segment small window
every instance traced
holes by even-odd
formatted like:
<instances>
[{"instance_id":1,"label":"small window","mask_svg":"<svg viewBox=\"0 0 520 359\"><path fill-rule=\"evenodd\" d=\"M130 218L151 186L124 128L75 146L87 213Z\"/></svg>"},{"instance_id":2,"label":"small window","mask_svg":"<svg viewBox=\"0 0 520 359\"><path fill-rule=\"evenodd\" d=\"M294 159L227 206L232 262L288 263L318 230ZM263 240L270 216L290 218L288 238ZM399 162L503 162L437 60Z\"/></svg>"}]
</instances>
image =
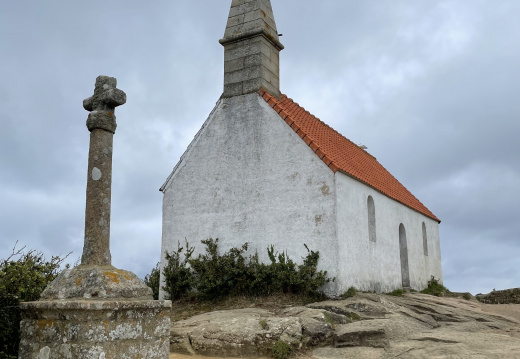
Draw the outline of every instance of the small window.
<instances>
[{"instance_id":1,"label":"small window","mask_svg":"<svg viewBox=\"0 0 520 359\"><path fill-rule=\"evenodd\" d=\"M428 251L427 234L426 227L424 222L423 221L422 226L423 241L423 245L424 255L427 256L428 256Z\"/></svg>"},{"instance_id":2,"label":"small window","mask_svg":"<svg viewBox=\"0 0 520 359\"><path fill-rule=\"evenodd\" d=\"M401 263L402 285L404 287L410 287L410 277L408 259L408 253L407 244L406 231L404 225L401 223L399 227L399 237L400 255Z\"/></svg>"},{"instance_id":3,"label":"small window","mask_svg":"<svg viewBox=\"0 0 520 359\"><path fill-rule=\"evenodd\" d=\"M367 201L368 219L369 240L373 242L376 242L376 225L374 199L370 196L369 195Z\"/></svg>"}]
</instances>

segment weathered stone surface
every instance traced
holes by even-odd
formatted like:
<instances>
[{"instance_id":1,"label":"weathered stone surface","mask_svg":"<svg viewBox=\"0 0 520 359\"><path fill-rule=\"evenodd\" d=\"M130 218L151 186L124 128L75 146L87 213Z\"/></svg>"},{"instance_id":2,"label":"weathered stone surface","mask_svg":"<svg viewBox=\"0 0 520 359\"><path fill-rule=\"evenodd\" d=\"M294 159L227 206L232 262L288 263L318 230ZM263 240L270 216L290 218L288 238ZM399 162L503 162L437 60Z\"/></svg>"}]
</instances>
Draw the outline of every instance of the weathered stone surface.
<instances>
[{"instance_id":1,"label":"weathered stone surface","mask_svg":"<svg viewBox=\"0 0 520 359\"><path fill-rule=\"evenodd\" d=\"M202 355L214 356L218 355L227 356L239 356L248 355L252 356L269 352L271 345L279 339L297 346L302 340L302 327L298 319L293 317L276 317L271 312L260 309L242 309L244 310L220 311L203 314L184 320L172 324L171 333L171 351L183 353L196 353Z\"/></svg>"},{"instance_id":2,"label":"weathered stone surface","mask_svg":"<svg viewBox=\"0 0 520 359\"><path fill-rule=\"evenodd\" d=\"M339 348L326 347L315 349L312 353L312 358L319 359L343 359L347 358L364 359L380 359L384 357L385 353L385 349L381 348L361 347Z\"/></svg>"},{"instance_id":3,"label":"weathered stone surface","mask_svg":"<svg viewBox=\"0 0 520 359\"><path fill-rule=\"evenodd\" d=\"M321 309L317 309L306 307L292 307L285 309L281 312L284 316L294 316L300 318L308 318L320 321L321 322L325 322L337 324L344 324L352 322L349 318L343 315Z\"/></svg>"},{"instance_id":4,"label":"weathered stone surface","mask_svg":"<svg viewBox=\"0 0 520 359\"><path fill-rule=\"evenodd\" d=\"M292 307L281 311L283 316L297 317L302 327L302 333L304 337L304 344L314 346L319 344L324 345L332 342L333 326L340 323L345 323L349 322L346 317L322 310L303 307Z\"/></svg>"},{"instance_id":5,"label":"weathered stone surface","mask_svg":"<svg viewBox=\"0 0 520 359\"><path fill-rule=\"evenodd\" d=\"M219 42L223 45L230 42L235 42L241 39L250 37L253 34L261 33L275 45L280 49L284 48L280 42L271 5L270 0L250 0L243 3L238 3L232 2L224 36L224 38Z\"/></svg>"},{"instance_id":6,"label":"weathered stone surface","mask_svg":"<svg viewBox=\"0 0 520 359\"><path fill-rule=\"evenodd\" d=\"M42 294L42 300L63 299L77 299L81 300L90 299L117 299L152 300L152 290L146 285L133 273L128 271L117 269L112 266L79 266L72 269L68 269L61 272L55 280L49 284Z\"/></svg>"},{"instance_id":7,"label":"weathered stone surface","mask_svg":"<svg viewBox=\"0 0 520 359\"><path fill-rule=\"evenodd\" d=\"M111 264L110 243L111 186L112 166L113 138L116 127L115 107L124 104L126 100L126 93L116 88L117 82L116 78L105 76L98 76L95 85L94 96L85 99L83 105L86 110L91 111L87 120L87 128L91 131L89 153L86 199L85 226L85 237L81 264L102 266Z\"/></svg>"},{"instance_id":8,"label":"weathered stone surface","mask_svg":"<svg viewBox=\"0 0 520 359\"><path fill-rule=\"evenodd\" d=\"M223 97L230 97L257 92L262 89L277 97L280 97L279 82L279 51L284 48L280 42L273 14L269 0L252 0L244 2L232 2L224 37L220 42L225 48L224 90Z\"/></svg>"},{"instance_id":9,"label":"weathered stone surface","mask_svg":"<svg viewBox=\"0 0 520 359\"><path fill-rule=\"evenodd\" d=\"M114 113L115 107L122 105L126 103L126 94L121 90L116 88L117 84L117 79L107 76L98 76L95 85L94 95L88 98L83 101L83 106L87 111L91 112L87 120L87 128L91 131L95 129L100 129L114 133L116 128L116 119Z\"/></svg>"},{"instance_id":10,"label":"weathered stone surface","mask_svg":"<svg viewBox=\"0 0 520 359\"><path fill-rule=\"evenodd\" d=\"M327 301L309 304L307 307L317 309L321 309L344 316L352 320L365 319L377 319L384 318L390 313L384 305L370 298L370 294L363 297L358 296L355 300Z\"/></svg>"},{"instance_id":11,"label":"weathered stone surface","mask_svg":"<svg viewBox=\"0 0 520 359\"><path fill-rule=\"evenodd\" d=\"M216 315L208 313L206 318L211 318L211 324L201 319L184 321L173 326L175 331L186 330L178 338L178 343L185 345L181 351L195 355L208 354L225 356L231 353L236 356L255 356L263 352L258 351L254 340L243 341L244 346L233 345L233 351L222 350L239 334L249 333L249 339L261 335L266 341L266 332L273 321L288 318L296 319L301 325L301 343L309 349L313 346L328 346L308 351L303 357L320 359L355 358L517 358L520 351L520 323L515 319L482 312L483 304L455 298L440 298L414 293L407 294L402 297L362 293L345 300L320 302L311 304L306 307L289 307L276 315L266 310L252 309L237 311L223 311ZM339 348L330 347L331 337L319 335L329 332L333 336ZM200 350L197 344L203 340L207 345L206 350ZM264 348L278 339L274 335L271 343L264 341ZM349 316L357 315L359 320L350 322ZM265 321L265 330L260 323L261 319ZM179 352L173 344L172 351ZM315 341L309 339L311 332ZM234 320L233 326L226 324ZM349 324L338 323L347 320ZM188 333L198 333L191 337Z\"/></svg>"},{"instance_id":12,"label":"weathered stone surface","mask_svg":"<svg viewBox=\"0 0 520 359\"><path fill-rule=\"evenodd\" d=\"M131 359L136 358L163 359L168 358L169 351L170 301L74 301L43 301L22 303L21 340L19 358L55 359L86 358L126 358Z\"/></svg>"},{"instance_id":13,"label":"weathered stone surface","mask_svg":"<svg viewBox=\"0 0 520 359\"><path fill-rule=\"evenodd\" d=\"M362 321L344 325L340 325L336 330L334 336L334 341L335 347L341 347L364 346L379 348L384 348L389 344L382 320L371 320L370 322Z\"/></svg>"},{"instance_id":14,"label":"weathered stone surface","mask_svg":"<svg viewBox=\"0 0 520 359\"><path fill-rule=\"evenodd\" d=\"M94 129L90 135L90 142L86 198L85 225L85 234L83 251L81 263L84 265L95 265L102 266L111 264L110 241L111 195L112 173L112 157L113 133L99 129Z\"/></svg>"},{"instance_id":15,"label":"weathered stone surface","mask_svg":"<svg viewBox=\"0 0 520 359\"><path fill-rule=\"evenodd\" d=\"M320 345L324 345L330 343L332 340L332 336L333 330L331 324L314 319L310 318L301 318L300 323L302 327L302 333L304 336L305 344L313 346Z\"/></svg>"}]
</instances>

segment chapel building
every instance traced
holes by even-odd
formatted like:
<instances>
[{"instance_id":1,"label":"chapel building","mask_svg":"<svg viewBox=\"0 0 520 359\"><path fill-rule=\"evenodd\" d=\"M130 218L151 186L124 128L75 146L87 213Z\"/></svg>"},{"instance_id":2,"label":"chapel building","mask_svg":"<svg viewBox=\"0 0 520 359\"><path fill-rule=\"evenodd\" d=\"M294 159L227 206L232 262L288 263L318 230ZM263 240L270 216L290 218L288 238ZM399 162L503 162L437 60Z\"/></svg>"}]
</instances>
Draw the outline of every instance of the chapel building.
<instances>
[{"instance_id":1,"label":"chapel building","mask_svg":"<svg viewBox=\"0 0 520 359\"><path fill-rule=\"evenodd\" d=\"M286 251L293 260L298 261L308 253L303 244L320 253L319 269L327 270L336 280L323 289L330 295L339 295L352 286L361 291L389 292L405 287L422 290L433 276L442 283L441 255L438 225L441 221L378 162L376 158L317 118L279 90L279 52L284 48L279 39L270 0L233 0L224 36L219 42L224 46L225 59L224 92L211 113L161 188L164 195L161 269L165 264L164 253L175 251L179 242L183 244L185 239L196 248L195 255L203 250L201 240L218 237L221 250L238 247L248 241L253 252L257 250L261 260L267 261L267 247L273 245L277 251Z\"/></svg>"}]
</instances>

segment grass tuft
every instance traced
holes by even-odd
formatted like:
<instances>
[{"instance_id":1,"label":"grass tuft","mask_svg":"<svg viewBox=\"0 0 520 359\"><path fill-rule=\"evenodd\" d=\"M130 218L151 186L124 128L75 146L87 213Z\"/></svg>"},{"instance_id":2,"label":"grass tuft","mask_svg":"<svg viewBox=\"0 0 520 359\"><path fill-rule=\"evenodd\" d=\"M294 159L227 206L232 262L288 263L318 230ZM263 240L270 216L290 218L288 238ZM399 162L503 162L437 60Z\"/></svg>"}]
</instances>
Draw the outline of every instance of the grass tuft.
<instances>
[{"instance_id":1,"label":"grass tuft","mask_svg":"<svg viewBox=\"0 0 520 359\"><path fill-rule=\"evenodd\" d=\"M272 350L272 355L274 359L287 359L291 353L292 351L292 347L287 343L281 340L279 340L273 345Z\"/></svg>"},{"instance_id":2,"label":"grass tuft","mask_svg":"<svg viewBox=\"0 0 520 359\"><path fill-rule=\"evenodd\" d=\"M423 290L419 293L426 294L437 296L443 296L448 293L451 293L448 289L438 282L438 280L433 277L432 278L428 283L428 287Z\"/></svg>"},{"instance_id":3,"label":"grass tuft","mask_svg":"<svg viewBox=\"0 0 520 359\"><path fill-rule=\"evenodd\" d=\"M389 295L399 297L403 296L404 292L402 289L397 289L389 293L387 294Z\"/></svg>"}]
</instances>

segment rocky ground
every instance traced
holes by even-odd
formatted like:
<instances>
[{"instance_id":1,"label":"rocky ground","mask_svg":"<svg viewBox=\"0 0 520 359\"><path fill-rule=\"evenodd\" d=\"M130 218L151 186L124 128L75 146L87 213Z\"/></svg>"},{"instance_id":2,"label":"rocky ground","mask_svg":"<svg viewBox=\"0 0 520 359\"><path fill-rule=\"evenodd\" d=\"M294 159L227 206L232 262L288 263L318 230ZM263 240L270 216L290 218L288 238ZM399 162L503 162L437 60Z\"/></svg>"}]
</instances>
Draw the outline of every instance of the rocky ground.
<instances>
[{"instance_id":1,"label":"rocky ground","mask_svg":"<svg viewBox=\"0 0 520 359\"><path fill-rule=\"evenodd\" d=\"M337 301L327 301L301 306L291 306L277 311L255 308L215 311L194 316L172 323L171 346L172 358L181 359L203 356L223 357L270 356L270 349L275 341L282 340L301 350L295 356L308 359L367 358L520 358L520 305L492 305L455 298L440 298L417 293L408 293L401 297L362 293L348 299Z\"/></svg>"}]
</instances>

